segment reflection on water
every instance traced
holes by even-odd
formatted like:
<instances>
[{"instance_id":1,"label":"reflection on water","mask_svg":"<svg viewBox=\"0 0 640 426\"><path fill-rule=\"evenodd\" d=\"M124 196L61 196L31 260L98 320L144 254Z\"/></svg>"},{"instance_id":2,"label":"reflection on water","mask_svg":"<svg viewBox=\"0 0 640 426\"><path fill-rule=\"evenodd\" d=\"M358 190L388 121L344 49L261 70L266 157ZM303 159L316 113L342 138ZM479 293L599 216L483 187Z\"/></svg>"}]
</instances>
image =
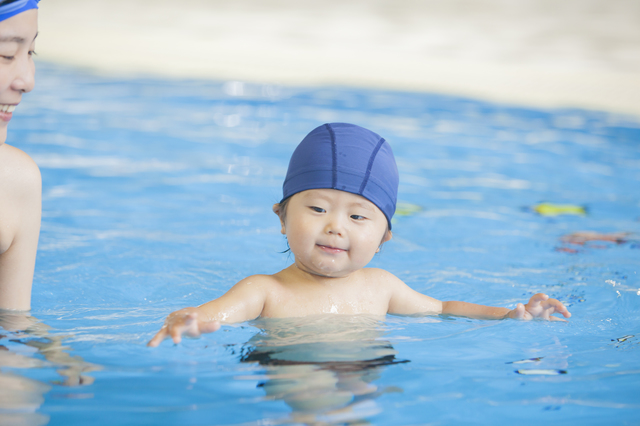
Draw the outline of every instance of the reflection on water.
<instances>
[{"instance_id":1,"label":"reflection on water","mask_svg":"<svg viewBox=\"0 0 640 426\"><path fill-rule=\"evenodd\" d=\"M37 412L44 402L44 395L52 388L49 384L14 373L13 369L35 369L53 367L63 379L52 382L57 385L70 386L91 385L95 379L85 373L98 370L99 366L85 362L81 357L70 355L67 351L71 349L63 344L64 336L53 335L49 333L50 327L40 322L36 318L24 313L0 309L0 425L42 425L48 423L49 417Z\"/></svg>"},{"instance_id":2,"label":"reflection on water","mask_svg":"<svg viewBox=\"0 0 640 426\"><path fill-rule=\"evenodd\" d=\"M386 366L410 361L396 359L397 353L389 341L385 340L384 317L363 315L351 316L322 315L304 318L278 319L260 319L253 323L262 331L253 337L242 347L241 362L258 363L266 369L264 380L259 385L269 399L282 400L292 409L291 421L309 423L359 422L381 411L375 402L376 398L387 391L403 391L399 388L379 388L376 384Z\"/></svg>"}]
</instances>

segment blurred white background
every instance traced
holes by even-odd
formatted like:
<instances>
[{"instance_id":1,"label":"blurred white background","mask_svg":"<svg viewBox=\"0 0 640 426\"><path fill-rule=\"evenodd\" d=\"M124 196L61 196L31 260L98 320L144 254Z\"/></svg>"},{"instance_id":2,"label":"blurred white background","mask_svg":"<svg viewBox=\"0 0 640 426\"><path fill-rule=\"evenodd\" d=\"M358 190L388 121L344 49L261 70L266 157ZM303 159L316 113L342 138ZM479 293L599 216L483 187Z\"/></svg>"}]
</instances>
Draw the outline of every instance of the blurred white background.
<instances>
[{"instance_id":1,"label":"blurred white background","mask_svg":"<svg viewBox=\"0 0 640 426\"><path fill-rule=\"evenodd\" d=\"M41 60L83 67L103 73L123 75L154 75L183 78L203 78L298 85L343 85L455 94L514 104L547 107L577 107L640 115L640 1L636 0L238 0L43 0L40 4L40 32L36 50Z\"/></svg>"}]
</instances>

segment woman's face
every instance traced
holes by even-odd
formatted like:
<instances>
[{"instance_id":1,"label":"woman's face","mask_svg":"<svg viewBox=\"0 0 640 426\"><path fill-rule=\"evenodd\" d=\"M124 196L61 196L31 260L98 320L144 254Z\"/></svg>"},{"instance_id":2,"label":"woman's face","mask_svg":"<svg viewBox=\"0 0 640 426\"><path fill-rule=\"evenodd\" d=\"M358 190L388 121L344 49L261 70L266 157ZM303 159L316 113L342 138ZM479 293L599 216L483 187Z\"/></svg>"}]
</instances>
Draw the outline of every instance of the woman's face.
<instances>
[{"instance_id":1,"label":"woman's face","mask_svg":"<svg viewBox=\"0 0 640 426\"><path fill-rule=\"evenodd\" d=\"M35 67L32 56L35 46L35 40L37 33L37 9L32 9L14 16L0 23L0 145L6 141L8 123L11 119L13 110L21 102L22 94L33 90Z\"/></svg>"}]
</instances>

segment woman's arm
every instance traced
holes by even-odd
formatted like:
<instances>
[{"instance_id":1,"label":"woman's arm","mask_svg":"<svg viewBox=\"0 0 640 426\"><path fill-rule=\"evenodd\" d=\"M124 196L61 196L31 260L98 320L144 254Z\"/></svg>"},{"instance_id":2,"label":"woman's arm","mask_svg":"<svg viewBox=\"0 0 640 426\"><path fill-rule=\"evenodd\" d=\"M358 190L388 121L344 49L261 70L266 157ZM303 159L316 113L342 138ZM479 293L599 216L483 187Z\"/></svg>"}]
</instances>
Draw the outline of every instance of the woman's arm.
<instances>
[{"instance_id":1,"label":"woman's arm","mask_svg":"<svg viewBox=\"0 0 640 426\"><path fill-rule=\"evenodd\" d=\"M0 308L18 310L30 310L31 292L41 220L41 176L38 167L28 155L16 148L5 144L0 146Z\"/></svg>"}]
</instances>

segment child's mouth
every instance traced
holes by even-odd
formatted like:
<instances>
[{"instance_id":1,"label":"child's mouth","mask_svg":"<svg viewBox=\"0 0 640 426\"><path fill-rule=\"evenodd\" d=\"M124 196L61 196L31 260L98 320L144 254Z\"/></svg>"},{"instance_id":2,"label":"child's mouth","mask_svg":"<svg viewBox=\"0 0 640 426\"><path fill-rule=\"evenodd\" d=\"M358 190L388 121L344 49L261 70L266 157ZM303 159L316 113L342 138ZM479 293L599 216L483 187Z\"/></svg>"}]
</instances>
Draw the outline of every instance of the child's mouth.
<instances>
[{"instance_id":1,"label":"child's mouth","mask_svg":"<svg viewBox=\"0 0 640 426\"><path fill-rule=\"evenodd\" d=\"M339 248L323 245L319 244L316 245L322 250L328 253L335 254L346 252L348 250Z\"/></svg>"}]
</instances>

